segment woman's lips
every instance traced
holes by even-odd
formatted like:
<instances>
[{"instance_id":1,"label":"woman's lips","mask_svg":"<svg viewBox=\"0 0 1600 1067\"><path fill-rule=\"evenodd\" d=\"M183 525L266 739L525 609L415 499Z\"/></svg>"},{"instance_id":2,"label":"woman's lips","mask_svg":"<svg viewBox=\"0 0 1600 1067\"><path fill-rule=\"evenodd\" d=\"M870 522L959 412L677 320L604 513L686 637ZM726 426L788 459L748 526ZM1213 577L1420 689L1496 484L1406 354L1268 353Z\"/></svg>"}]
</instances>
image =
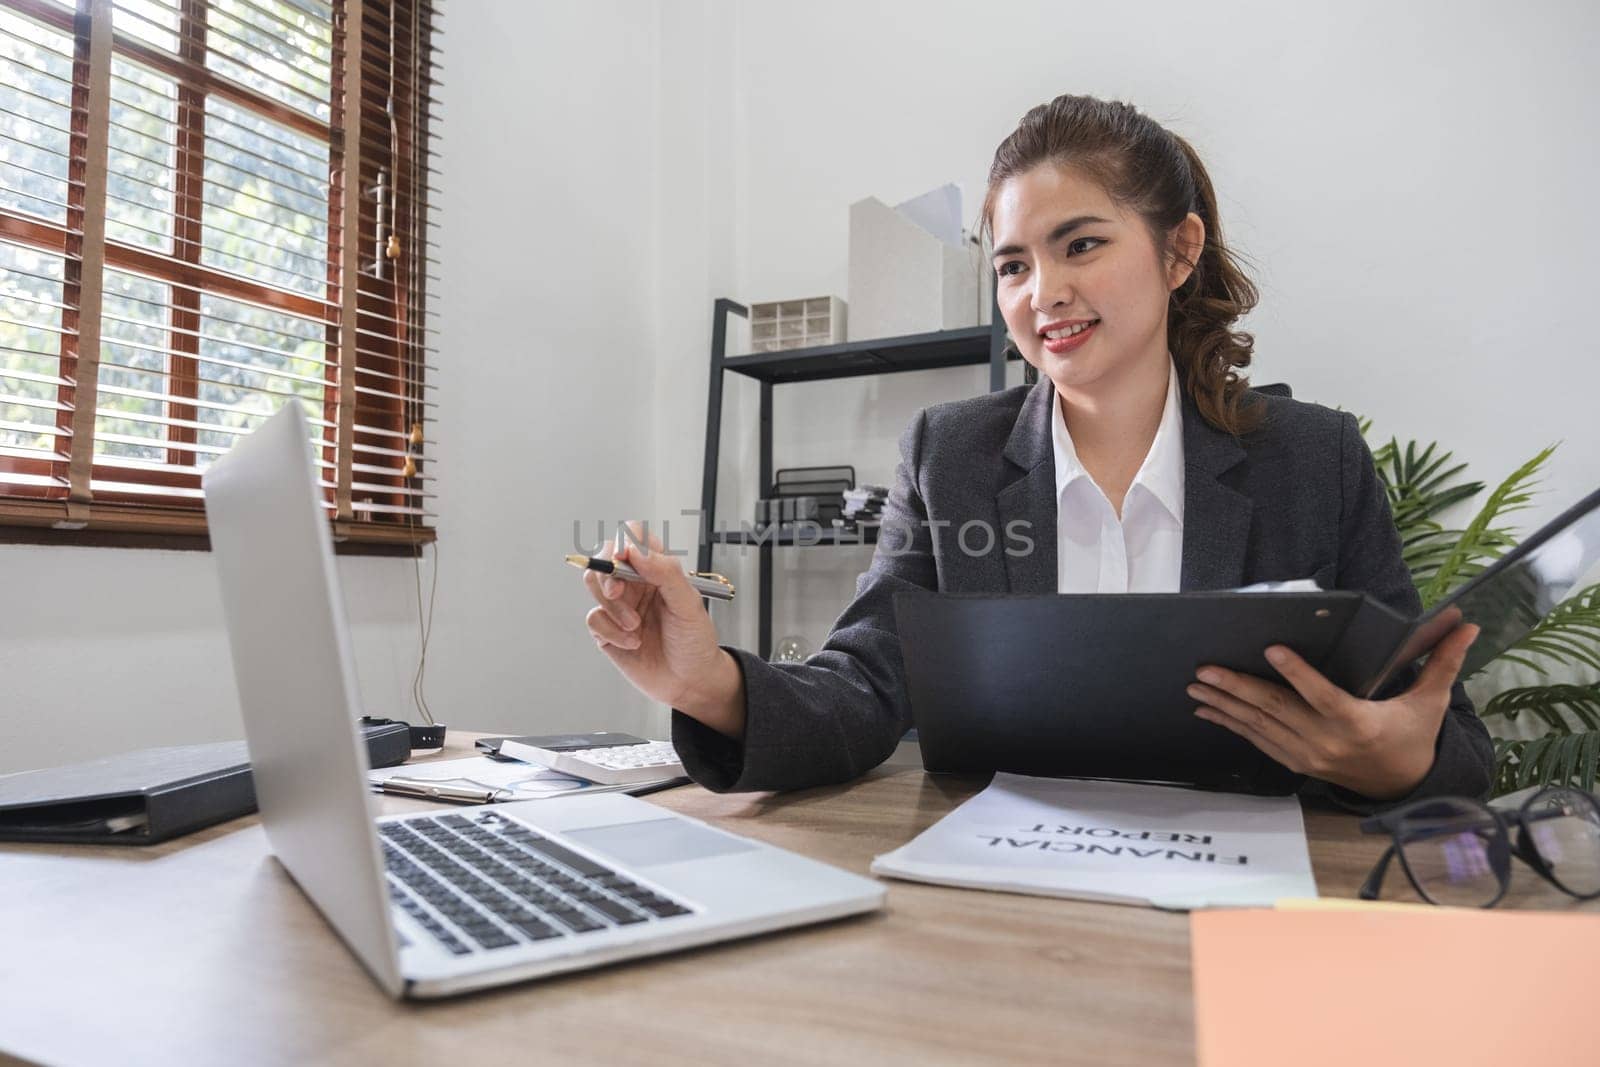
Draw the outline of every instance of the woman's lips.
<instances>
[{"instance_id":1,"label":"woman's lips","mask_svg":"<svg viewBox=\"0 0 1600 1067\"><path fill-rule=\"evenodd\" d=\"M1097 329L1099 325L1098 321L1070 336L1054 339L1046 338L1042 341L1044 348L1052 354L1059 355L1072 351L1084 344Z\"/></svg>"}]
</instances>

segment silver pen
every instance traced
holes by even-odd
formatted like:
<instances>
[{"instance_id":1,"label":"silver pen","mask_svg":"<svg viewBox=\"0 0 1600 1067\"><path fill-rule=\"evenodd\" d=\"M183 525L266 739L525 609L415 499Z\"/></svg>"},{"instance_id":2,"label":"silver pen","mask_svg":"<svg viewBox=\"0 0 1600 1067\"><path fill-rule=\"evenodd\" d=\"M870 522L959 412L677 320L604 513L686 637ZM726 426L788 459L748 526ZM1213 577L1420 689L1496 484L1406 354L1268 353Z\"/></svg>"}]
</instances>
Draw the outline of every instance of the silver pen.
<instances>
[{"instance_id":1,"label":"silver pen","mask_svg":"<svg viewBox=\"0 0 1600 1067\"><path fill-rule=\"evenodd\" d=\"M609 559L585 556L580 554L570 554L565 557L566 562L581 569L591 570L631 582L648 582L645 578L626 563L619 563ZM723 576L709 572L688 572L687 576L689 583L701 596L721 600L732 600L735 594L734 586Z\"/></svg>"},{"instance_id":2,"label":"silver pen","mask_svg":"<svg viewBox=\"0 0 1600 1067\"><path fill-rule=\"evenodd\" d=\"M432 780L395 776L377 783L377 788L384 793L451 802L486 804L509 798L510 792L504 789L488 786L466 779ZM465 781L467 785L451 784Z\"/></svg>"}]
</instances>

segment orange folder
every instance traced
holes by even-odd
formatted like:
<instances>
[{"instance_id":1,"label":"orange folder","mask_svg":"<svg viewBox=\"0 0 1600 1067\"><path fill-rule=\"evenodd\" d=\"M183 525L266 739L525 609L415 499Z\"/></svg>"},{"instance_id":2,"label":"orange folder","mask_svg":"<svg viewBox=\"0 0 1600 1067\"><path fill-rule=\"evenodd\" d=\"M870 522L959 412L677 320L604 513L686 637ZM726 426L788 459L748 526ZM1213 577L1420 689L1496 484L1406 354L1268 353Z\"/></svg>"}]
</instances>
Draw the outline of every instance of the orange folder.
<instances>
[{"instance_id":1,"label":"orange folder","mask_svg":"<svg viewBox=\"0 0 1600 1067\"><path fill-rule=\"evenodd\" d=\"M1593 1026L1600 991L1600 916L1592 912L1502 912L1445 908L1410 910L1217 910L1192 913L1191 932L1198 1061L1200 1067L1379 1067L1385 1065L1592 1067L1600 1062Z\"/></svg>"}]
</instances>

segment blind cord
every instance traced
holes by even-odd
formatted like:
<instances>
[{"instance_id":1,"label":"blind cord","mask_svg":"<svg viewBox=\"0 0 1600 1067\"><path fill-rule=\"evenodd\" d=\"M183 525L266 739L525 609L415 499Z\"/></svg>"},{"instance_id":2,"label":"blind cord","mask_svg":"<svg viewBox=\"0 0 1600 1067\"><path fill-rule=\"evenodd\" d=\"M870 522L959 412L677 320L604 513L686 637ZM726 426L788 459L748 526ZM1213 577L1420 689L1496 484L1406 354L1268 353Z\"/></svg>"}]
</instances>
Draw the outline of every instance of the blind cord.
<instances>
[{"instance_id":1,"label":"blind cord","mask_svg":"<svg viewBox=\"0 0 1600 1067\"><path fill-rule=\"evenodd\" d=\"M425 695L425 680L426 658L433 621L433 607L436 602L438 559L438 542L433 543L433 563L426 609L424 610L420 572L423 545L415 542L415 516L408 516L408 525L411 529L414 546L413 561L418 614L420 648L417 668L413 678L412 691L413 703L418 713L428 725L434 725L435 721Z\"/></svg>"}]
</instances>

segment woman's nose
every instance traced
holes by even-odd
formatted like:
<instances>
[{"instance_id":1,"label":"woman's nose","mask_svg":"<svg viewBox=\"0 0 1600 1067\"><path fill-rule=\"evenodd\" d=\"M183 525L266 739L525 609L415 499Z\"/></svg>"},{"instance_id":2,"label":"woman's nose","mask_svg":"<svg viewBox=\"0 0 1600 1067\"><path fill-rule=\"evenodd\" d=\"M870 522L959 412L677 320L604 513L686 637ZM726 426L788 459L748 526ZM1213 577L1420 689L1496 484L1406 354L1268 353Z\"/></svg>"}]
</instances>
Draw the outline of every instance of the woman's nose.
<instances>
[{"instance_id":1,"label":"woman's nose","mask_svg":"<svg viewBox=\"0 0 1600 1067\"><path fill-rule=\"evenodd\" d=\"M1063 306L1070 305L1074 294L1066 272L1041 265L1034 272L1034 290L1032 296L1033 309L1037 312L1044 313Z\"/></svg>"}]
</instances>

